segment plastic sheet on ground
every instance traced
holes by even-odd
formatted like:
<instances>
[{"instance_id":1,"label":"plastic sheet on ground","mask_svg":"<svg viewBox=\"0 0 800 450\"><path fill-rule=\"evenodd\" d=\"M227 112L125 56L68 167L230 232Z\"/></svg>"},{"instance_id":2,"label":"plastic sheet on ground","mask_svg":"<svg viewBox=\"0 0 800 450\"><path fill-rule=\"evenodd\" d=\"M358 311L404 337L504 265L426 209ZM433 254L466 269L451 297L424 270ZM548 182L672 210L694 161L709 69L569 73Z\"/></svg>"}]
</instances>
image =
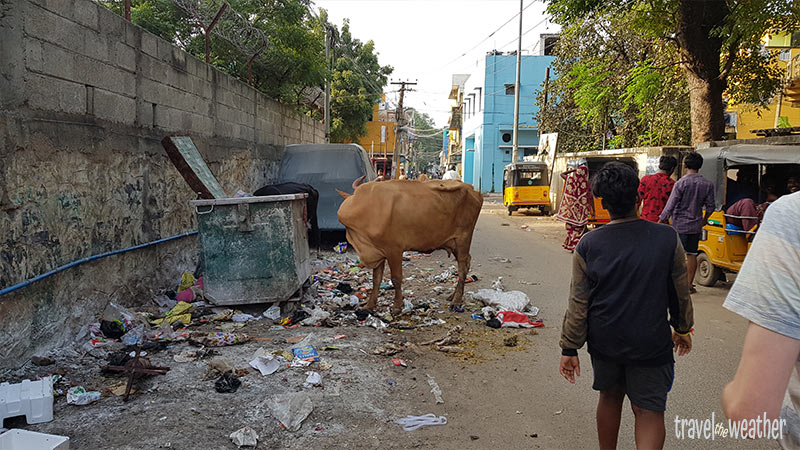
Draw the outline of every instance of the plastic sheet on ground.
<instances>
[{"instance_id":1,"label":"plastic sheet on ground","mask_svg":"<svg viewBox=\"0 0 800 450\"><path fill-rule=\"evenodd\" d=\"M256 447L258 438L256 431L249 427L244 427L230 434L230 439L232 440L233 444L240 448L241 447Z\"/></svg>"},{"instance_id":2,"label":"plastic sheet on ground","mask_svg":"<svg viewBox=\"0 0 800 450\"><path fill-rule=\"evenodd\" d=\"M276 304L277 305L273 305L269 308L263 313L263 316L271 320L275 321L280 319L281 313L280 306Z\"/></svg>"},{"instance_id":3,"label":"plastic sheet on ground","mask_svg":"<svg viewBox=\"0 0 800 450\"><path fill-rule=\"evenodd\" d=\"M87 405L96 401L100 399L101 395L100 392L94 391L87 391L81 386L76 386L69 389L67 393L67 403L74 405Z\"/></svg>"},{"instance_id":4,"label":"plastic sheet on ground","mask_svg":"<svg viewBox=\"0 0 800 450\"><path fill-rule=\"evenodd\" d=\"M272 355L265 352L263 348L260 348L253 360L250 361L250 366L258 370L263 375L269 375L277 371L282 365L278 359Z\"/></svg>"},{"instance_id":5,"label":"plastic sheet on ground","mask_svg":"<svg viewBox=\"0 0 800 450\"><path fill-rule=\"evenodd\" d=\"M302 423L310 414L313 410L313 404L308 394L301 392L292 393L277 395L268 400L268 405L273 415L284 427L290 431L298 431Z\"/></svg>"},{"instance_id":6,"label":"plastic sheet on ground","mask_svg":"<svg viewBox=\"0 0 800 450\"><path fill-rule=\"evenodd\" d=\"M489 306L492 306L499 310L508 311L515 311L522 312L527 310L530 305L530 299L524 292L518 291L503 291L492 289L481 289L476 292L470 293L473 299L480 301Z\"/></svg>"}]
</instances>

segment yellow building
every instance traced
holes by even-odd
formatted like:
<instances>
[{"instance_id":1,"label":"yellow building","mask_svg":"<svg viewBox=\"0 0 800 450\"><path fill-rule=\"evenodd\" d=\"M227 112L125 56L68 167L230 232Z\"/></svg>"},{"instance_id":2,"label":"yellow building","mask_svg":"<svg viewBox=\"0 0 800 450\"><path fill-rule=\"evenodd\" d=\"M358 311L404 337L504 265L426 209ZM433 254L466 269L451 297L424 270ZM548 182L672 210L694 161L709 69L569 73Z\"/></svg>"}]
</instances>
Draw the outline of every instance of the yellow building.
<instances>
[{"instance_id":1,"label":"yellow building","mask_svg":"<svg viewBox=\"0 0 800 450\"><path fill-rule=\"evenodd\" d=\"M365 149L371 159L391 159L394 153L395 139L395 111L389 110L385 101L385 94L382 94L381 101L373 104L373 115L371 120L366 123L367 133L358 139L357 143Z\"/></svg>"},{"instance_id":2,"label":"yellow building","mask_svg":"<svg viewBox=\"0 0 800 450\"><path fill-rule=\"evenodd\" d=\"M774 129L787 123L793 127L800 127L800 32L772 34L766 35L764 40L766 48L771 51L779 51L778 64L784 73L783 88L774 98L772 103L767 109L755 110L751 105L729 105L727 109L728 117L726 132L736 133L736 139L745 139L759 137L752 130Z\"/></svg>"}]
</instances>

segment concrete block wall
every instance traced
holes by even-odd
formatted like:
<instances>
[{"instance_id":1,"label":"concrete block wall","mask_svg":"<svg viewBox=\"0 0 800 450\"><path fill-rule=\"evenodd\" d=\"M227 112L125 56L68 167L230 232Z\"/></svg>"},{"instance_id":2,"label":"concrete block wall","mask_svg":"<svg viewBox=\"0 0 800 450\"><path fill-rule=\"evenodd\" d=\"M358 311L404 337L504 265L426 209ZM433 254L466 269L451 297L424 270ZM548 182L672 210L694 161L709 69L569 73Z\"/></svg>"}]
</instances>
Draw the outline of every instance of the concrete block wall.
<instances>
[{"instance_id":1,"label":"concrete block wall","mask_svg":"<svg viewBox=\"0 0 800 450\"><path fill-rule=\"evenodd\" d=\"M284 144L324 142L324 125L266 97L235 78L221 72L89 0L16 0L0 3L0 243L0 289L84 257L166 237L195 229L195 218L187 202L195 197L168 159L159 140L172 133L189 134L228 194L241 189L251 191L275 179ZM138 297L168 285L183 269L193 269L197 259L192 237L183 242L166 245L164 249L133 252L93 263L0 297L0 367L14 364L38 348L63 342L76 327L91 319L102 304L118 297ZM59 312L56 322L50 323L40 317L46 311Z\"/></svg>"}]
</instances>

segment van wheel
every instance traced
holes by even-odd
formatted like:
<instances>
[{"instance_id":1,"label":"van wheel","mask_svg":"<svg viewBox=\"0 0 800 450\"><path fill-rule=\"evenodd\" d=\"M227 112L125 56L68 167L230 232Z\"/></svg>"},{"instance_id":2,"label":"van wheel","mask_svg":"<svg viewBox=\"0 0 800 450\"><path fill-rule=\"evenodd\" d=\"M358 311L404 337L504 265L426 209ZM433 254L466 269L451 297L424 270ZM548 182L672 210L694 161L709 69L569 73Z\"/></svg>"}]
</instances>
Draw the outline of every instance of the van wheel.
<instances>
[{"instance_id":1,"label":"van wheel","mask_svg":"<svg viewBox=\"0 0 800 450\"><path fill-rule=\"evenodd\" d=\"M697 258L698 262L697 271L695 278L698 283L703 286L710 287L714 286L718 280L720 280L723 276L722 270L718 267L713 265L708 257L705 253L700 253Z\"/></svg>"}]
</instances>

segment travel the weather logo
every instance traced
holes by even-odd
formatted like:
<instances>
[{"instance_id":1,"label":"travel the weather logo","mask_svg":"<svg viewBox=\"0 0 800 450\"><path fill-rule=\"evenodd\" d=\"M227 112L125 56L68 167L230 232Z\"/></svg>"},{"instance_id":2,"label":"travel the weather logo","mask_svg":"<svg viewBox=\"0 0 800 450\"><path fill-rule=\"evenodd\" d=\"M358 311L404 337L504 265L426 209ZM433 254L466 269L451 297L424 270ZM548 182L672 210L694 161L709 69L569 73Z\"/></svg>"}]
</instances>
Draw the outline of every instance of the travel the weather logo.
<instances>
[{"instance_id":1,"label":"travel the weather logo","mask_svg":"<svg viewBox=\"0 0 800 450\"><path fill-rule=\"evenodd\" d=\"M778 439L783 436L786 425L786 419L768 419L766 413L756 418L738 420L724 419L718 422L715 413L712 412L711 417L703 419L693 418L681 418L676 415L674 421L674 430L676 439L701 439L705 440L728 439Z\"/></svg>"}]
</instances>

